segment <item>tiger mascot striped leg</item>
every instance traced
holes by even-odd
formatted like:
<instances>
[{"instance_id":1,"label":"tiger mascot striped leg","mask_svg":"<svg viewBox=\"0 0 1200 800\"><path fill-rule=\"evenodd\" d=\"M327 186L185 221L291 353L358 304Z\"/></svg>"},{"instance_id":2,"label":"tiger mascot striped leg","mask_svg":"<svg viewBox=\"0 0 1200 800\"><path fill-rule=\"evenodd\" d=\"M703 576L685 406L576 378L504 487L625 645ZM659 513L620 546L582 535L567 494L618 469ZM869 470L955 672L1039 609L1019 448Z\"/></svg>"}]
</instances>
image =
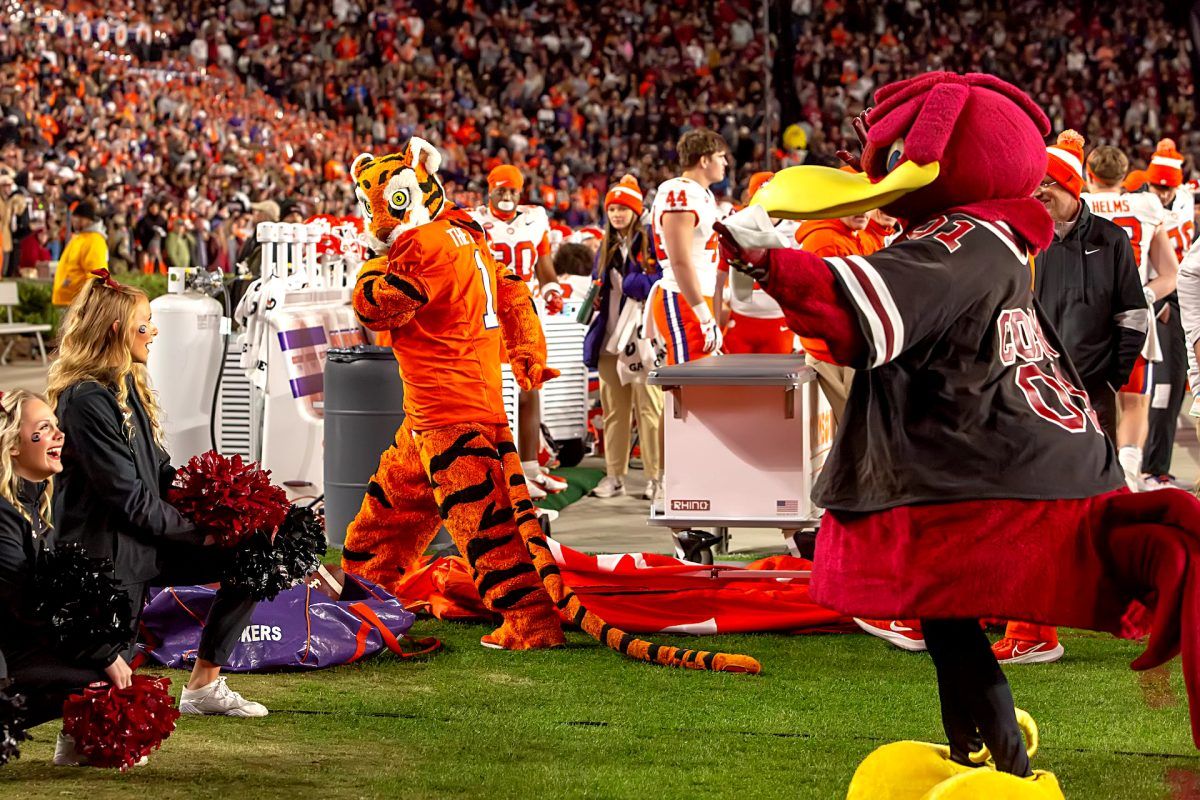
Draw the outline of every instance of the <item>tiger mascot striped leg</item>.
<instances>
[{"instance_id":1,"label":"tiger mascot striped leg","mask_svg":"<svg viewBox=\"0 0 1200 800\"><path fill-rule=\"evenodd\" d=\"M359 575L393 592L406 572L420 565L421 558L442 525L437 502L410 430L405 426L397 430L394 444L382 454L377 470L370 480L358 514L348 528L342 557L344 571Z\"/></svg>"},{"instance_id":2,"label":"tiger mascot striped leg","mask_svg":"<svg viewBox=\"0 0 1200 800\"><path fill-rule=\"evenodd\" d=\"M442 518L467 562L485 607L502 617L502 626L483 638L483 644L502 649L535 649L562 645L565 641L558 616L515 525L514 512L500 455L507 448L516 453L507 426L470 423L454 425L416 433L414 438Z\"/></svg>"},{"instance_id":3,"label":"tiger mascot striped leg","mask_svg":"<svg viewBox=\"0 0 1200 800\"><path fill-rule=\"evenodd\" d=\"M664 646L640 639L609 624L586 608L572 590L566 586L538 522L532 501L529 496L523 470L511 432L506 426L499 426L500 438L497 442L507 486L516 515L515 521L538 573L563 619L576 625L601 643L636 660L676 667L729 672L760 673L761 664L750 656Z\"/></svg>"}]
</instances>

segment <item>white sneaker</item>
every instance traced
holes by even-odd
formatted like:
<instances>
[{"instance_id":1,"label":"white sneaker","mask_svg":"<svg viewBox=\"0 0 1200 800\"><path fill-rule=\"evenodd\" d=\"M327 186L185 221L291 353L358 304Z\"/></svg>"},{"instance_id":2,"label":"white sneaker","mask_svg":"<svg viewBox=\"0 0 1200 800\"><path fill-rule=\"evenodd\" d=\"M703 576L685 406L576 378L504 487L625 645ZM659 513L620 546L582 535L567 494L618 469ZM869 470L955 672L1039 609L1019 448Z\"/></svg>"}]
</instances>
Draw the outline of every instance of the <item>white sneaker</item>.
<instances>
[{"instance_id":1,"label":"white sneaker","mask_svg":"<svg viewBox=\"0 0 1200 800\"><path fill-rule=\"evenodd\" d=\"M544 518L551 523L558 519L559 515L559 511L552 509L538 508L537 511L538 516Z\"/></svg>"},{"instance_id":2,"label":"white sneaker","mask_svg":"<svg viewBox=\"0 0 1200 800\"><path fill-rule=\"evenodd\" d=\"M227 686L225 677L221 676L210 685L194 690L184 688L180 698L179 709L182 714L215 715L222 715L238 717L267 717L268 709L260 703L246 700L238 693Z\"/></svg>"},{"instance_id":3,"label":"white sneaker","mask_svg":"<svg viewBox=\"0 0 1200 800\"><path fill-rule=\"evenodd\" d=\"M527 483L535 484L544 491L550 493L557 493L563 491L568 488L568 483L558 479L546 473L539 473L531 479L527 476Z\"/></svg>"},{"instance_id":4,"label":"white sneaker","mask_svg":"<svg viewBox=\"0 0 1200 800\"><path fill-rule=\"evenodd\" d=\"M545 491L536 483L527 479L526 484L531 500L535 502L545 499L547 496L547 492Z\"/></svg>"},{"instance_id":5,"label":"white sneaker","mask_svg":"<svg viewBox=\"0 0 1200 800\"><path fill-rule=\"evenodd\" d=\"M661 493L662 490L661 479L652 479L648 481L642 497L647 500L654 502Z\"/></svg>"},{"instance_id":6,"label":"white sneaker","mask_svg":"<svg viewBox=\"0 0 1200 800\"><path fill-rule=\"evenodd\" d=\"M74 737L60 732L57 738L52 764L56 766L85 766L89 764L88 760L77 752ZM134 762L133 767L145 766L149 760L147 756L142 756L138 761Z\"/></svg>"},{"instance_id":7,"label":"white sneaker","mask_svg":"<svg viewBox=\"0 0 1200 800\"><path fill-rule=\"evenodd\" d=\"M621 479L606 475L590 493L593 496L599 498L610 498L625 494L623 482Z\"/></svg>"}]
</instances>

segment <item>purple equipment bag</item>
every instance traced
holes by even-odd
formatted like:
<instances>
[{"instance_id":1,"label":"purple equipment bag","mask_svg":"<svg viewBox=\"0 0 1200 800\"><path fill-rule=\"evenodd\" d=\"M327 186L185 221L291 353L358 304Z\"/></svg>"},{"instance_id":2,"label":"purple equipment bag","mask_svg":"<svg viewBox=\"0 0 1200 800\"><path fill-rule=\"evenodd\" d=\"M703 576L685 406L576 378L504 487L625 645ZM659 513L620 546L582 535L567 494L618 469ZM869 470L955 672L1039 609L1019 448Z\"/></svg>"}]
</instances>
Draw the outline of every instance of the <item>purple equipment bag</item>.
<instances>
[{"instance_id":1,"label":"purple equipment bag","mask_svg":"<svg viewBox=\"0 0 1200 800\"><path fill-rule=\"evenodd\" d=\"M342 588L331 574L323 570L305 583L281 592L274 600L260 602L224 669L233 672L263 672L300 669L318 669L357 661L386 647L404 659L435 651L441 644L435 639L417 640L417 652L403 650L398 640L405 639L415 617L392 595L375 584L346 573ZM166 587L154 595L144 610L141 622L143 649L147 658L171 668L190 668L194 662L202 628L214 598L216 589L205 586ZM328 592L330 584L341 593L335 600Z\"/></svg>"}]
</instances>

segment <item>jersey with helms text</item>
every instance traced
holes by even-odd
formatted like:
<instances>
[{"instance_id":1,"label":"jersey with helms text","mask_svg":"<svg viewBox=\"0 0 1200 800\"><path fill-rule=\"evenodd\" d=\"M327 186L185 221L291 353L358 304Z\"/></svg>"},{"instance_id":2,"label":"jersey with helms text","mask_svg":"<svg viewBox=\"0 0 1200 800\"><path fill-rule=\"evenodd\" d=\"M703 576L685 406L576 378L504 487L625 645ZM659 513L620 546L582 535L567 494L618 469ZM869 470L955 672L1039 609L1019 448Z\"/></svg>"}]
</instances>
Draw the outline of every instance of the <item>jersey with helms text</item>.
<instances>
[{"instance_id":1,"label":"jersey with helms text","mask_svg":"<svg viewBox=\"0 0 1200 800\"><path fill-rule=\"evenodd\" d=\"M537 293L536 265L540 256L550 254L550 223L545 209L539 206L522 205L517 207L514 218L506 221L495 215L488 204L470 210L470 214L483 228L494 256L500 264L512 270L526 282L532 292Z\"/></svg>"},{"instance_id":2,"label":"jersey with helms text","mask_svg":"<svg viewBox=\"0 0 1200 800\"><path fill-rule=\"evenodd\" d=\"M651 209L651 220L656 256L662 269L661 287L674 292L680 292L673 267L666 251L662 224L667 215L682 214L691 218L695 223L690 242L691 261L703 296L711 297L715 290L719 259L717 240L713 227L719 214L715 198L709 189L690 179L681 177L666 181L658 187Z\"/></svg>"},{"instance_id":3,"label":"jersey with helms text","mask_svg":"<svg viewBox=\"0 0 1200 800\"><path fill-rule=\"evenodd\" d=\"M814 501L828 510L867 512L905 505L987 499L1040 500L1089 497L1119 488L1124 482L1113 447L1103 433L1075 371L1053 329L1044 322L1033 295L1028 255L1007 226L959 214L936 218L912 231L908 238L870 256L825 259L852 305L869 349L856 374L845 413L828 460L814 490Z\"/></svg>"},{"instance_id":4,"label":"jersey with helms text","mask_svg":"<svg viewBox=\"0 0 1200 800\"><path fill-rule=\"evenodd\" d=\"M1168 216L1159 199L1148 192L1128 193L1106 192L1081 193L1081 199L1087 203L1092 213L1109 220L1125 231L1132 245L1141 276L1143 285L1149 282L1155 275L1151 268L1149 255L1151 242L1157 229Z\"/></svg>"}]
</instances>

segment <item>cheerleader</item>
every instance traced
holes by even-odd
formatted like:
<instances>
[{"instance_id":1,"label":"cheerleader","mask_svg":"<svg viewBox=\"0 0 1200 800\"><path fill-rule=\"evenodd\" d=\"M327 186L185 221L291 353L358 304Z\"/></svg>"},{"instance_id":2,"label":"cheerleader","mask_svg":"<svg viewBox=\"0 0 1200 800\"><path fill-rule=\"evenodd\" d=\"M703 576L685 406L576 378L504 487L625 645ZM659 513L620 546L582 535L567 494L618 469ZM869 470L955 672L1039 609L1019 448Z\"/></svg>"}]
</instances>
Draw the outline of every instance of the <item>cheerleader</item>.
<instances>
[{"instance_id":1,"label":"cheerleader","mask_svg":"<svg viewBox=\"0 0 1200 800\"><path fill-rule=\"evenodd\" d=\"M129 595L134 623L129 642L134 642L138 621L150 587L218 582L228 566L229 552L215 546L164 499L176 473L164 448L157 402L150 388L146 365L156 332L147 295L134 287L119 285L103 269L90 277L66 314L58 357L50 369L47 394L67 438L61 454L62 469L53 498L57 542L80 542L91 556L113 559L116 578ZM180 698L181 713L260 717L269 713L263 705L247 700L227 686L220 672L250 621L255 604L246 591L220 588L202 631L194 669Z\"/></svg>"},{"instance_id":2,"label":"cheerleader","mask_svg":"<svg viewBox=\"0 0 1200 800\"><path fill-rule=\"evenodd\" d=\"M132 672L117 646L93 652L75 652L51 645L45 623L29 618L27 598L36 554L50 533L50 482L62 469L61 459L64 437L48 404L38 396L20 390L5 393L0 402L0 647L6 656L8 676L12 683L7 692L24 694L27 708L26 724L30 727L61 717L65 699L95 682L107 682L121 689L131 685ZM60 732L54 756L54 765L69 766L87 763L76 754L73 738Z\"/></svg>"}]
</instances>

